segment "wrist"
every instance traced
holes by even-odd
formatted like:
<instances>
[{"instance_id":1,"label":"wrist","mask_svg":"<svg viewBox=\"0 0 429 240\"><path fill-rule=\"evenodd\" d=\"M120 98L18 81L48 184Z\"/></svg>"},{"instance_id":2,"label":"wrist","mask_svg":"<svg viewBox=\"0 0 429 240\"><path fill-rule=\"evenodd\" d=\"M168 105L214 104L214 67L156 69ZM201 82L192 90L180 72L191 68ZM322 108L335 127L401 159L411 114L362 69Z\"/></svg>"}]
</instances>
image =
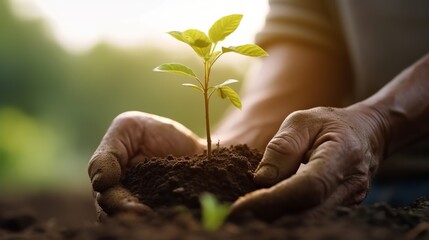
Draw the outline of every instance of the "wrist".
<instances>
[{"instance_id":1,"label":"wrist","mask_svg":"<svg viewBox=\"0 0 429 240\"><path fill-rule=\"evenodd\" d=\"M353 112L354 120L356 120L361 129L357 129L365 134L368 139L368 144L370 144L373 151L379 154L382 160L390 154L389 140L391 135L391 123L389 118L388 113L384 107L380 105L374 104L369 104L364 101L352 105L346 108L348 110Z\"/></svg>"},{"instance_id":2,"label":"wrist","mask_svg":"<svg viewBox=\"0 0 429 240\"><path fill-rule=\"evenodd\" d=\"M421 137L429 134L429 101L426 101L429 97L429 53L414 64L404 70L399 74L385 86L372 96L355 106L364 106L364 108L372 108L374 112L381 116L379 119L385 127L386 145L386 153L391 154Z\"/></svg>"}]
</instances>

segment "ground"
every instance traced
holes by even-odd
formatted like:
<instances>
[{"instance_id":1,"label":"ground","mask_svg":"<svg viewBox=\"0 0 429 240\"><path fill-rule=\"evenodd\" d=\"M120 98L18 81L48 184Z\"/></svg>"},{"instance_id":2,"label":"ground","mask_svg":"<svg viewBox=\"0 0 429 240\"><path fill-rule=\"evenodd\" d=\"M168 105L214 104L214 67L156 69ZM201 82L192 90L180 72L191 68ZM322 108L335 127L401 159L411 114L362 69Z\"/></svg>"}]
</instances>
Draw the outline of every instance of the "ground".
<instances>
[{"instance_id":1,"label":"ground","mask_svg":"<svg viewBox=\"0 0 429 240\"><path fill-rule=\"evenodd\" d=\"M429 239L429 198L421 197L407 207L394 208L384 203L351 207L338 207L317 216L306 214L288 215L271 222L265 222L248 215L229 220L217 231L211 232L205 231L200 223L198 195L203 191L208 190L216 195L220 201L232 202L241 195L258 188L253 182L253 173L262 154L249 149L244 144L226 149L216 149L210 162L203 156L184 157L176 158L170 156L158 159L149 159L126 173L123 183L130 190L144 203L155 209L154 214L139 216L130 213L117 215L101 223L97 222L92 196L89 190L85 193L73 193L69 190L22 195L7 195L3 193L0 197L0 239L15 240L38 239L81 240L90 239L105 240L128 239L175 239L179 240L216 239L274 239L309 239L313 240L360 239L392 240L397 239L411 240L416 239Z\"/></svg>"},{"instance_id":2,"label":"ground","mask_svg":"<svg viewBox=\"0 0 429 240\"><path fill-rule=\"evenodd\" d=\"M0 239L16 240L33 239L98 239L103 240L126 239L269 239L405 239L429 239L429 198L421 198L404 208L394 208L382 203L369 206L359 206L351 208L339 207L324 215L317 218L310 218L302 216L286 216L272 223L268 223L252 219L233 223L228 221L218 232L207 232L202 229L198 220L181 208L159 210L157 216L139 217L132 215L120 215L102 224L97 223L95 219L95 211L92 203L91 194L40 193L29 196L1 196L0 201Z\"/></svg>"}]
</instances>

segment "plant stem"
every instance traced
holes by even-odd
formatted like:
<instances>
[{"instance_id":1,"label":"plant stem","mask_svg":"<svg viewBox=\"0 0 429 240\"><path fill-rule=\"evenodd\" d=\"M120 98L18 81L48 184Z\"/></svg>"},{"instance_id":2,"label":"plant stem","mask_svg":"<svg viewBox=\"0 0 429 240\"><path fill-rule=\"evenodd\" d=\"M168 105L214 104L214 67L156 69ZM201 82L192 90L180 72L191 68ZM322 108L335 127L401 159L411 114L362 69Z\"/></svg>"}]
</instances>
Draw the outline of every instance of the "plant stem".
<instances>
[{"instance_id":1,"label":"plant stem","mask_svg":"<svg viewBox=\"0 0 429 240\"><path fill-rule=\"evenodd\" d=\"M205 117L206 130L207 146L207 159L211 161L211 138L210 127L209 108L209 97L208 92L209 88L210 68L210 63L206 61L204 63L205 79L204 84L205 82L204 89L204 97Z\"/></svg>"},{"instance_id":2,"label":"plant stem","mask_svg":"<svg viewBox=\"0 0 429 240\"><path fill-rule=\"evenodd\" d=\"M207 157L209 161L211 158L211 142L210 129L209 112L209 103L208 92L206 89L204 93L205 109L205 117L206 129L207 147Z\"/></svg>"},{"instance_id":3,"label":"plant stem","mask_svg":"<svg viewBox=\"0 0 429 240\"><path fill-rule=\"evenodd\" d=\"M210 69L209 65L210 65L206 60L204 63L204 68L205 72L204 77L205 75L205 79L204 84L205 82L204 91L204 97L205 117L206 128L207 148L207 159L210 160L211 160L211 141L210 128L209 109L209 101L208 90L209 84L208 86L209 80L209 73Z\"/></svg>"}]
</instances>

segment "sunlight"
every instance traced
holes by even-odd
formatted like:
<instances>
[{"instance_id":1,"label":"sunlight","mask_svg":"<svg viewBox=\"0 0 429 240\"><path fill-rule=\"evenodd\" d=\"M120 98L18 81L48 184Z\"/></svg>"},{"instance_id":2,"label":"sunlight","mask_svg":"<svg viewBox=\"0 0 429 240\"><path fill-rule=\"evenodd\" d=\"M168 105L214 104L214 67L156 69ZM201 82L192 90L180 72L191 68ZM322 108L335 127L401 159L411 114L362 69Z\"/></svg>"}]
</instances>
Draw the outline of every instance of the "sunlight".
<instances>
[{"instance_id":1,"label":"sunlight","mask_svg":"<svg viewBox=\"0 0 429 240\"><path fill-rule=\"evenodd\" d=\"M244 14L243 22L236 32L229 40L234 43L253 42L254 34L263 26L264 18L268 10L267 0L246 1L242 0L213 0L199 1L183 0L179 1L171 0L144 1L140 0L72 0L65 1L51 0L12 0L14 11L22 17L30 18L39 17L45 19L53 34L66 49L73 51L84 51L90 48L100 41L105 41L122 46L131 46L153 44L176 45L165 32L173 30L184 30L190 28L197 28L203 30L207 30L215 20L222 16L234 13Z\"/></svg>"}]
</instances>

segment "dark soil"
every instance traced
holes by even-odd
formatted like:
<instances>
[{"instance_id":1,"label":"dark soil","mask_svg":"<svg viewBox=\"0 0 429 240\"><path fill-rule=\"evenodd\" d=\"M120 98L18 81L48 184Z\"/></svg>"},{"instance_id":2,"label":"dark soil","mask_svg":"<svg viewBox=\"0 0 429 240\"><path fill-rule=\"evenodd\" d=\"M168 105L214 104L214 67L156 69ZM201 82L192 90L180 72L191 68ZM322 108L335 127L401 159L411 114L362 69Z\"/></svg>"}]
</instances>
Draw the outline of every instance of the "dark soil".
<instances>
[{"instance_id":1,"label":"dark soil","mask_svg":"<svg viewBox=\"0 0 429 240\"><path fill-rule=\"evenodd\" d=\"M257 189L253 181L253 173L262 157L262 154L255 150L251 150L245 145L239 145L226 148L218 148L213 150L212 157L209 161L206 154L197 155L190 157L177 157L169 156L165 158L151 158L146 160L127 172L123 181L124 186L137 196L141 202L155 209L163 207L182 205L192 209L199 208L199 196L204 192L209 192L213 194L222 202L233 202L241 196Z\"/></svg>"},{"instance_id":2,"label":"dark soil","mask_svg":"<svg viewBox=\"0 0 429 240\"><path fill-rule=\"evenodd\" d=\"M177 240L186 239L196 240L201 239L247 239L251 240L270 239L292 239L333 240L342 239L353 240L364 239L387 240L403 239L407 240L418 239L429 239L429 198L420 198L410 205L402 208L394 208L382 203L369 206L339 207L317 217L305 215L289 215L268 223L250 216L234 221L227 221L217 232L208 232L203 229L198 216L199 209L198 196L205 191L213 193L223 202L232 202L240 196L257 188L252 182L252 175L262 155L243 146L237 146L227 149L216 149L211 162L202 156L185 157L176 159L171 156L163 159L148 159L127 173L123 183L139 197L140 201L155 209L155 213L143 217L129 213L119 214L101 224L95 222L95 210L89 193L84 197L77 195L70 195L65 192L50 194L39 194L35 196L18 197L0 196L0 239L14 240L39 239L82 240L91 239L102 240L173 239ZM241 154L231 153L238 150ZM189 208L177 207L183 205Z\"/></svg>"},{"instance_id":3,"label":"dark soil","mask_svg":"<svg viewBox=\"0 0 429 240\"><path fill-rule=\"evenodd\" d=\"M332 240L343 239L352 240L369 239L385 240L406 239L429 239L429 198L420 198L408 207L400 208L393 208L385 204L379 204L368 206L359 206L351 208L339 207L324 215L317 218L309 218L301 215L293 216L285 216L274 222L268 223L252 218L240 223L227 222L218 232L207 232L203 230L197 219L183 209L170 208L159 210L156 216L143 217L132 215L118 215L114 218L102 224L97 224L94 219L95 213L89 197L85 198L57 193L19 199L0 199L0 239L15 240L39 239L84 240L94 239L98 240L141 239L226 239L253 239L293 239ZM94 217L88 218L88 212ZM73 201L75 206L69 206Z\"/></svg>"}]
</instances>

